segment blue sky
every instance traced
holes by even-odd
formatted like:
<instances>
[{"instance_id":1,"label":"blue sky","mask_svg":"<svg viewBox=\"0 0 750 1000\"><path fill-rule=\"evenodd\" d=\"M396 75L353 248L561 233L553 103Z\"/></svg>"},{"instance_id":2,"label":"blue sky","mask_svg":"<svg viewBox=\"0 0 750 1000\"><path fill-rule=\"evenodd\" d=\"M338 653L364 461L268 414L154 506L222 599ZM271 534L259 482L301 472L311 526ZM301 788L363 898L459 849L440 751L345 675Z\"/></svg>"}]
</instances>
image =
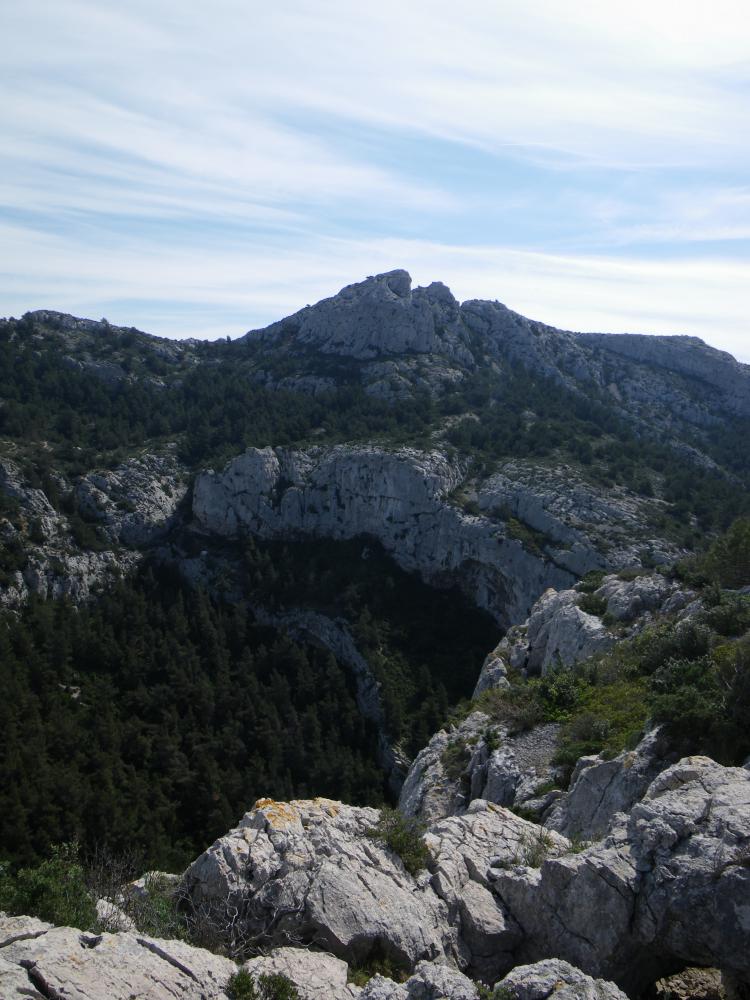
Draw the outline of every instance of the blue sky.
<instances>
[{"instance_id":1,"label":"blue sky","mask_svg":"<svg viewBox=\"0 0 750 1000\"><path fill-rule=\"evenodd\" d=\"M419 284L442 279L459 298L494 297L527 315L570 329L694 334L750 362L750 19L740 2L693 0L627 3L483 0L356 4L336 0L247 2L26 0L0 10L4 56L0 71L0 314L18 315L31 308L55 308L172 336L238 336L376 272L405 266Z\"/></svg>"}]
</instances>

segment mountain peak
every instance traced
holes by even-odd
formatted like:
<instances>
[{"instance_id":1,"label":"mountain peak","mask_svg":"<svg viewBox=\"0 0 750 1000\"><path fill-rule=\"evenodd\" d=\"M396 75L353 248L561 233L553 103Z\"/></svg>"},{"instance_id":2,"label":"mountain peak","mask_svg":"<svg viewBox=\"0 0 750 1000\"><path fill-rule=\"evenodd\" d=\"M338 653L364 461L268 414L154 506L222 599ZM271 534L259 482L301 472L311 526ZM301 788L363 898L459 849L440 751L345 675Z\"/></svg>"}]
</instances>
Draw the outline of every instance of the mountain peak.
<instances>
[{"instance_id":1,"label":"mountain peak","mask_svg":"<svg viewBox=\"0 0 750 1000\"><path fill-rule=\"evenodd\" d=\"M324 354L338 355L364 361L407 354L439 354L449 357L455 355L461 336L456 325L459 314L459 304L447 287L439 282L413 289L411 277L407 271L399 269L368 277L363 281L346 286L340 292L261 330L248 332L247 337L252 341L292 344L296 347L312 348Z\"/></svg>"}]
</instances>

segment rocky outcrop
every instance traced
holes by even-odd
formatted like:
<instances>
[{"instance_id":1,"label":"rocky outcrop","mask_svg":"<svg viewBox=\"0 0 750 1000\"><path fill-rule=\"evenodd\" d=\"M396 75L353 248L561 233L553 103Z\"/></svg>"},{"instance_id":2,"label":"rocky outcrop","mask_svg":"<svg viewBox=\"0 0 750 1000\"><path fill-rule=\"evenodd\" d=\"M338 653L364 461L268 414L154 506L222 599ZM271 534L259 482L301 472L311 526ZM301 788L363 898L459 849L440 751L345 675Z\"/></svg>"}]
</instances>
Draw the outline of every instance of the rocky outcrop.
<instances>
[{"instance_id":1,"label":"rocky outcrop","mask_svg":"<svg viewBox=\"0 0 750 1000\"><path fill-rule=\"evenodd\" d=\"M461 463L453 463L440 453L403 449L391 452L372 447L339 447L301 452L284 449L251 449L231 462L221 473L205 473L196 478L192 510L199 526L227 538L247 531L262 538L289 537L302 533L337 539L374 536L402 568L419 573L426 582L438 585L459 584L475 602L505 622L524 612L533 597L546 586L571 584L573 575L526 551L518 541L507 537L503 524L467 514L449 502L449 494L460 484L463 474Z\"/></svg>"},{"instance_id":2,"label":"rocky outcrop","mask_svg":"<svg viewBox=\"0 0 750 1000\"><path fill-rule=\"evenodd\" d=\"M243 341L254 359L256 376L267 384L319 391L319 386L342 378L362 383L367 391L385 398L398 398L422 391L438 392L458 384L480 366L501 377L508 366L541 375L576 394L607 398L611 407L628 420L636 422L649 433L659 426L678 447L680 430L708 426L723 419L750 414L750 369L693 337L569 333L526 318L496 301L470 300L459 304L443 283L414 288L407 272L398 270L371 277L264 329L250 332ZM701 462L706 458L694 450L690 460Z\"/></svg>"},{"instance_id":3,"label":"rocky outcrop","mask_svg":"<svg viewBox=\"0 0 750 1000\"><path fill-rule=\"evenodd\" d=\"M539 789L556 783L558 775L553 759L557 750L559 726L555 724L537 726L528 731L512 732L507 724L493 723L485 713L476 710L449 731L440 730L417 756L409 769L400 793L399 808L405 815L415 817L429 824L449 816L462 814L476 798L507 807L529 809L530 804L538 799ZM546 799L536 807L541 810L553 800ZM553 798L563 793L556 792Z\"/></svg>"},{"instance_id":4,"label":"rocky outcrop","mask_svg":"<svg viewBox=\"0 0 750 1000\"><path fill-rule=\"evenodd\" d=\"M627 990L639 991L646 985L691 963L718 967L745 983L750 979L750 915L747 907L750 879L747 857L750 843L750 772L741 768L724 768L705 757L685 758L661 773L629 814L614 817L608 838L576 854L547 860L540 870L495 870L493 889L526 934L517 957L536 959L556 954L591 974L611 978Z\"/></svg>"},{"instance_id":5,"label":"rocky outcrop","mask_svg":"<svg viewBox=\"0 0 750 1000\"><path fill-rule=\"evenodd\" d=\"M196 904L224 906L229 899L242 907L246 932L258 944L312 944L349 960L364 961L373 953L385 953L397 962L413 966L418 960L444 957L453 953L455 946L444 905L429 888L428 876L415 881L398 858L367 835L380 818L376 809L357 808L323 799L286 803L260 800L236 828L209 848L185 873L185 884Z\"/></svg>"},{"instance_id":6,"label":"rocky outcrop","mask_svg":"<svg viewBox=\"0 0 750 1000\"><path fill-rule=\"evenodd\" d=\"M283 343L293 339L295 346L311 347L323 354L336 355L362 360L409 353L436 354L451 358L466 366L473 366L474 359L468 347L466 330L457 325L459 305L445 285L436 282L426 288L411 289L411 277L405 270L394 270L346 287L333 297L326 299L260 331L250 331L247 340Z\"/></svg>"},{"instance_id":7,"label":"rocky outcrop","mask_svg":"<svg viewBox=\"0 0 750 1000\"><path fill-rule=\"evenodd\" d=\"M530 675L544 674L549 670L558 666L567 667L587 659L596 653L605 651L614 645L615 638L606 628L600 618L584 611L578 606L579 594L573 590L557 592L548 589L535 604L526 624L508 637L495 652L501 655L506 650L510 665Z\"/></svg>"},{"instance_id":8,"label":"rocky outcrop","mask_svg":"<svg viewBox=\"0 0 750 1000\"><path fill-rule=\"evenodd\" d=\"M668 744L660 730L654 729L647 733L634 750L624 752L612 759L606 759L605 755L586 756L579 759L573 771L568 791L560 796L545 815L545 825L570 837L586 841L601 838L606 834L614 817L619 813L628 813L644 795L655 777L674 761L674 756L670 754Z\"/></svg>"},{"instance_id":9,"label":"rocky outcrop","mask_svg":"<svg viewBox=\"0 0 750 1000\"><path fill-rule=\"evenodd\" d=\"M142 557L142 549L159 539L171 525L187 488L186 472L171 452L160 455L146 454L127 461L113 471L93 472L73 483L60 474L50 477L59 499L55 508L41 488L30 486L16 462L6 459L0 461L0 491L15 504L15 511L0 521L0 539L20 553L19 568L9 574L4 586L0 586L0 605L19 608L31 594L49 598L67 597L77 603L87 600L99 587L108 584L119 575L132 571ZM86 529L95 533L95 545L79 537L81 515Z\"/></svg>"},{"instance_id":10,"label":"rocky outcrop","mask_svg":"<svg viewBox=\"0 0 750 1000\"><path fill-rule=\"evenodd\" d=\"M570 667L611 649L617 641L636 635L658 618L673 617L682 620L695 615L700 609L694 592L656 572L636 576L611 574L604 576L591 596L576 589L557 591L550 588L534 604L526 621L511 627L497 646L487 657L474 692L475 697L488 689L507 686L507 673L510 668L534 676L559 667ZM593 602L594 611L585 610L588 601ZM616 622L618 626L617 634L611 628Z\"/></svg>"},{"instance_id":11,"label":"rocky outcrop","mask_svg":"<svg viewBox=\"0 0 750 1000\"><path fill-rule=\"evenodd\" d=\"M507 1000L545 1000L553 995L559 1000L626 1000L625 995L614 983L588 976L566 962L559 959L547 959L534 964L517 967L499 983L494 992L496 996L503 997Z\"/></svg>"},{"instance_id":12,"label":"rocky outcrop","mask_svg":"<svg viewBox=\"0 0 750 1000\"><path fill-rule=\"evenodd\" d=\"M129 460L115 469L89 473L80 480L76 487L76 496L79 509L89 520L99 524L111 542L136 547L147 545L159 539L174 522L175 513L187 490L187 471L170 452L163 455L146 454Z\"/></svg>"},{"instance_id":13,"label":"rocky outcrop","mask_svg":"<svg viewBox=\"0 0 750 1000\"><path fill-rule=\"evenodd\" d=\"M482 800L474 800L464 814L448 818L432 825L425 839L433 857L431 864L432 885L437 895L447 904L450 918L458 932L461 961L473 976L491 982L513 965L513 956L523 939L523 930L506 906L492 891L490 867L537 864L545 857L562 853L568 849L567 840L556 834L548 834L507 810Z\"/></svg>"},{"instance_id":14,"label":"rocky outcrop","mask_svg":"<svg viewBox=\"0 0 750 1000\"><path fill-rule=\"evenodd\" d=\"M401 986L391 980L377 975L367 983L360 995L360 1000L478 1000L478 992L474 983L456 969L438 963L420 962L417 966L414 974Z\"/></svg>"},{"instance_id":15,"label":"rocky outcrop","mask_svg":"<svg viewBox=\"0 0 750 1000\"><path fill-rule=\"evenodd\" d=\"M717 391L722 407L743 416L750 416L750 367L737 362L729 353L710 347L697 337L685 336L660 336L636 334L586 334L577 334L578 341L587 346L594 346L637 363L644 368L661 369L666 373L678 374L700 383L712 391L715 406Z\"/></svg>"},{"instance_id":16,"label":"rocky outcrop","mask_svg":"<svg viewBox=\"0 0 750 1000\"><path fill-rule=\"evenodd\" d=\"M556 534L545 551L517 537L488 492L485 497L485 514L468 513L453 501L467 480L467 465L438 451L422 452L408 447L391 451L373 446L341 446L300 451L283 448L250 449L230 462L222 472L207 472L197 476L193 494L193 515L199 528L229 538L248 533L264 538L292 538L300 533L341 540L366 535L377 539L402 568L419 573L426 582L436 585L458 584L479 606L490 611L503 624L524 619L533 600L548 587L563 588L573 583L577 572L602 564L597 533L589 537L558 504L554 511ZM557 479L549 473L543 489L548 493L556 490L569 497L568 510L575 509L580 486L562 468ZM610 560L631 560L634 540L630 534L623 548L611 548Z\"/></svg>"}]
</instances>

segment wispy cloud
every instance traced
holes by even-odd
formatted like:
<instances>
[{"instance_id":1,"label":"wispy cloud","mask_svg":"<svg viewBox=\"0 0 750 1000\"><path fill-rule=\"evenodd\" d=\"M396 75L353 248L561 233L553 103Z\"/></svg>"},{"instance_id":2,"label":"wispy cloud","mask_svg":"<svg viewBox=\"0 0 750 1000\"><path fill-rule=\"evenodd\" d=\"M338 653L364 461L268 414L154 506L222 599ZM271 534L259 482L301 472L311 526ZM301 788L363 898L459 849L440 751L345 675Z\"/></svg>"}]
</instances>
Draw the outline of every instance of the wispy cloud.
<instances>
[{"instance_id":1,"label":"wispy cloud","mask_svg":"<svg viewBox=\"0 0 750 1000\"><path fill-rule=\"evenodd\" d=\"M0 170L0 218L5 219L0 265L0 313L44 305L100 315L172 335L237 333L385 267L407 266L420 281L442 278L461 296L501 296L511 306L561 326L690 333L749 357L750 192L745 180L750 162L750 23L742 3L631 0L626 10L588 0L562 6L557 0L473 0L459 9L452 0L353 6L341 0L292 0L276 7L251 0L218 0L209 8L192 0L56 0L29 0L0 10L5 55L0 70L0 124L5 141Z\"/></svg>"}]
</instances>

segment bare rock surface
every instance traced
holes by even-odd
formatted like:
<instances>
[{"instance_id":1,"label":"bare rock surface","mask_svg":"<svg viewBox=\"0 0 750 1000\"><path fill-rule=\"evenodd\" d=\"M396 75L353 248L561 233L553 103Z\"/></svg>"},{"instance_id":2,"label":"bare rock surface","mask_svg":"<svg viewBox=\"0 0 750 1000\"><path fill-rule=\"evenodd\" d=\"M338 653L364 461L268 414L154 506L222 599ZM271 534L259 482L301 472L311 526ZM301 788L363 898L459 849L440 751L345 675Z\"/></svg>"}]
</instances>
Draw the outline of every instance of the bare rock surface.
<instances>
[{"instance_id":1,"label":"bare rock surface","mask_svg":"<svg viewBox=\"0 0 750 1000\"><path fill-rule=\"evenodd\" d=\"M743 768L726 768L705 757L687 757L660 773L628 816L621 814L613 820L609 837L577 854L548 859L539 871L498 869L493 885L501 900L526 932L522 956L534 959L557 954L591 974L611 978L627 989L639 989L685 964L716 966L745 982L750 981L750 908L750 869L746 863L750 840L750 773Z\"/></svg>"},{"instance_id":2,"label":"bare rock surface","mask_svg":"<svg viewBox=\"0 0 750 1000\"><path fill-rule=\"evenodd\" d=\"M149 544L157 539L170 527L177 509L187 490L187 472L170 452L163 455L147 454L130 459L115 469L90 473L81 479L76 488L79 509L92 519L100 523L110 540L134 547Z\"/></svg>"},{"instance_id":3,"label":"bare rock surface","mask_svg":"<svg viewBox=\"0 0 750 1000\"><path fill-rule=\"evenodd\" d=\"M185 883L197 903L223 905L228 898L241 905L247 933L261 942L311 944L351 960L366 960L373 951L382 950L396 960L412 965L421 958L441 958L453 952L453 933L447 921L445 905L432 893L427 875L416 881L404 868L400 860L367 835L380 818L376 809L352 807L324 799L283 803L261 799L236 828L203 853L185 873Z\"/></svg>"},{"instance_id":4,"label":"bare rock surface","mask_svg":"<svg viewBox=\"0 0 750 1000\"><path fill-rule=\"evenodd\" d=\"M614 983L599 979L593 979L563 960L553 958L541 961L531 965L519 966L512 970L498 985L496 993L512 1000L544 1000L553 995L560 1000L626 1000L625 995Z\"/></svg>"},{"instance_id":5,"label":"bare rock surface","mask_svg":"<svg viewBox=\"0 0 750 1000\"><path fill-rule=\"evenodd\" d=\"M568 836L588 840L598 839L605 835L614 817L619 813L628 813L645 794L654 778L675 760L669 754L666 741L657 728L647 733L634 750L624 752L609 760L600 755L582 757L578 761L572 775L568 792L559 798L545 817L545 825Z\"/></svg>"},{"instance_id":6,"label":"bare rock surface","mask_svg":"<svg viewBox=\"0 0 750 1000\"><path fill-rule=\"evenodd\" d=\"M19 518L0 520L0 539L23 547L25 556L23 568L11 574L10 582L0 589L0 605L19 608L31 594L47 598L67 597L79 604L120 575L132 571L142 558L141 548L157 540L170 526L187 489L186 472L170 450L161 455L146 454L130 459L115 470L92 472L75 482L57 474L55 487L69 505L74 501L81 514L99 530L98 547L87 548L78 541L71 516L54 507L42 489L30 486L16 463L9 459L0 460L0 490L17 503Z\"/></svg>"},{"instance_id":7,"label":"bare rock surface","mask_svg":"<svg viewBox=\"0 0 750 1000\"><path fill-rule=\"evenodd\" d=\"M69 1000L130 1000L134 997L144 1000L226 1000L224 988L229 978L236 970L235 964L227 959L177 941L162 941L130 933L93 935L71 928L49 928L44 934L14 940L0 947L0 982L10 981L18 996L61 998ZM23 973L29 992L25 994L18 973Z\"/></svg>"},{"instance_id":8,"label":"bare rock surface","mask_svg":"<svg viewBox=\"0 0 750 1000\"><path fill-rule=\"evenodd\" d=\"M230 462L221 473L206 472L197 477L193 497L193 513L201 528L228 538L247 531L262 538L291 537L302 533L342 540L364 535L376 538L403 569L419 573L426 582L438 585L458 584L479 605L504 622L525 614L533 598L548 586L567 586L573 582L573 574L525 550L517 540L508 537L503 525L483 516L468 515L448 499L465 474L461 463L449 461L441 452L421 452L408 448L388 451L372 446L340 446L299 451L280 448L252 449Z\"/></svg>"},{"instance_id":9,"label":"bare rock surface","mask_svg":"<svg viewBox=\"0 0 750 1000\"><path fill-rule=\"evenodd\" d=\"M473 800L480 799L502 806L520 808L537 797L538 789L557 780L557 769L553 762L558 746L559 725L554 723L536 726L527 731L511 733L508 726L492 722L483 711L474 711L450 731L440 730L419 753L408 770L399 798L399 808L406 815L416 817L429 824L446 817L464 812Z\"/></svg>"},{"instance_id":10,"label":"bare rock surface","mask_svg":"<svg viewBox=\"0 0 750 1000\"><path fill-rule=\"evenodd\" d=\"M618 640L634 636L660 617L671 616L681 619L692 616L700 607L695 604L697 594L659 572L644 572L634 578L622 578L616 574L607 574L592 595L602 608L599 614L584 610L580 605L585 602L585 595L576 589L557 590L550 588L535 601L526 620L511 627L486 660L476 686L474 697L491 688L507 686L508 669L520 670L529 675L543 674L557 667L569 667L612 648ZM617 634L608 626L617 622Z\"/></svg>"},{"instance_id":11,"label":"bare rock surface","mask_svg":"<svg viewBox=\"0 0 750 1000\"><path fill-rule=\"evenodd\" d=\"M0 953L0 996L5 1000L45 1000L44 995L35 988L27 972L23 967L5 960Z\"/></svg>"},{"instance_id":12,"label":"bare rock surface","mask_svg":"<svg viewBox=\"0 0 750 1000\"><path fill-rule=\"evenodd\" d=\"M327 953L314 951L303 948L284 947L275 949L267 955L251 959L242 966L254 976L281 974L291 980L297 988L302 1000L348 1000L359 995L359 990L347 983L348 968L347 963Z\"/></svg>"},{"instance_id":13,"label":"bare rock surface","mask_svg":"<svg viewBox=\"0 0 750 1000\"><path fill-rule=\"evenodd\" d=\"M476 977L492 981L513 964L513 954L523 939L523 931L506 907L492 892L491 866L510 866L527 863L540 852L544 857L565 852L569 845L562 836L544 834L541 828L492 803L476 799L465 814L447 818L432 826L424 838L433 856L431 867L433 889L447 905L452 921L456 924L462 949L461 959Z\"/></svg>"},{"instance_id":14,"label":"bare rock surface","mask_svg":"<svg viewBox=\"0 0 750 1000\"><path fill-rule=\"evenodd\" d=\"M474 983L457 970L445 965L423 961L418 964L413 975L403 984L397 984L388 978L378 975L373 977L365 986L359 995L360 1000L478 1000L478 992Z\"/></svg>"}]
</instances>

